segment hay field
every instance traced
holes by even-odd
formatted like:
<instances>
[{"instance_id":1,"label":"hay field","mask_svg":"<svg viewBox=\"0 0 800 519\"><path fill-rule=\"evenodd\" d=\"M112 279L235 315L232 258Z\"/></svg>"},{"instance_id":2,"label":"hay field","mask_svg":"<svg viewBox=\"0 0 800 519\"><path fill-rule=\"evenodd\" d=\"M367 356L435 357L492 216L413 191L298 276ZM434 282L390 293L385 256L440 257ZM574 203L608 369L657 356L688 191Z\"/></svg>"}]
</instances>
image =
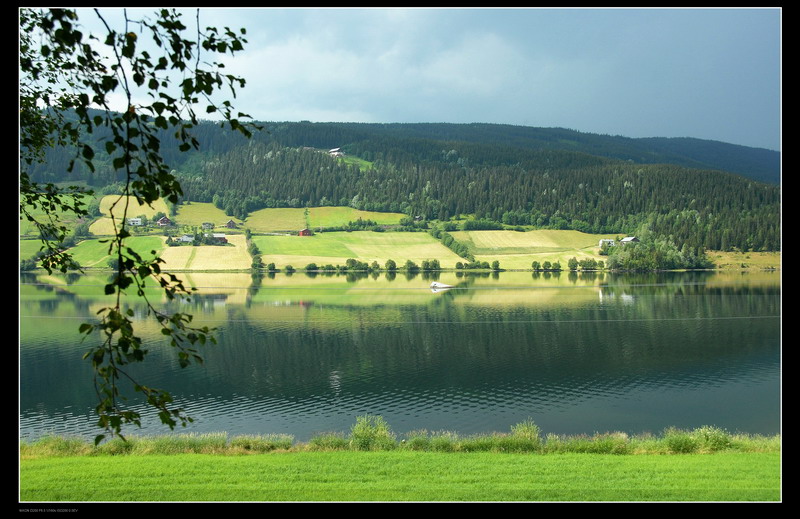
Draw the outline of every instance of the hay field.
<instances>
[{"instance_id":1,"label":"hay field","mask_svg":"<svg viewBox=\"0 0 800 519\"><path fill-rule=\"evenodd\" d=\"M247 251L245 235L227 235L228 245L221 246L209 245L195 247L188 245L164 248L161 257L165 262L163 269L168 271L172 270L176 271L183 270L210 271L219 270L223 271L234 270L246 270L250 268L252 260Z\"/></svg>"},{"instance_id":2,"label":"hay field","mask_svg":"<svg viewBox=\"0 0 800 519\"><path fill-rule=\"evenodd\" d=\"M568 260L573 257L579 260L586 258L593 258L600 261L606 259L599 255L599 239L613 238L617 235L597 235L568 230L535 230L526 232L508 231L456 231L449 233L457 240L465 244L477 260L491 263L496 260L500 262L500 267L506 269L530 269L533 261L546 262L561 262L562 268L566 268Z\"/></svg>"},{"instance_id":3,"label":"hay field","mask_svg":"<svg viewBox=\"0 0 800 519\"><path fill-rule=\"evenodd\" d=\"M265 264L274 262L279 269L289 264L300 269L309 263L343 265L349 257L370 263L376 260L382 267L388 259L393 259L400 267L409 259L418 264L425 260L438 259L444 268L453 268L456 262L463 260L427 233L385 232L358 231L347 232L318 233L311 237L289 236L254 236L253 240L262 252L262 258Z\"/></svg>"}]
</instances>

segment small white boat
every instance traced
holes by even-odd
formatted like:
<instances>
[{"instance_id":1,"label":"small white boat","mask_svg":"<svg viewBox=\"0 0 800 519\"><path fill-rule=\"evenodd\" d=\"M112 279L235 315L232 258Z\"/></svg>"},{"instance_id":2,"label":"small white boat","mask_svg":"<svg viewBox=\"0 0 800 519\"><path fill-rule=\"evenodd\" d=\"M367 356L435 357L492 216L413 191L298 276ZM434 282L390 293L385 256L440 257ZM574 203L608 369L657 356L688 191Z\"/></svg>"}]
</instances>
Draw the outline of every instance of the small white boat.
<instances>
[{"instance_id":1,"label":"small white boat","mask_svg":"<svg viewBox=\"0 0 800 519\"><path fill-rule=\"evenodd\" d=\"M437 289L454 288L454 286L441 283L437 282L432 282L430 286L431 289Z\"/></svg>"}]
</instances>

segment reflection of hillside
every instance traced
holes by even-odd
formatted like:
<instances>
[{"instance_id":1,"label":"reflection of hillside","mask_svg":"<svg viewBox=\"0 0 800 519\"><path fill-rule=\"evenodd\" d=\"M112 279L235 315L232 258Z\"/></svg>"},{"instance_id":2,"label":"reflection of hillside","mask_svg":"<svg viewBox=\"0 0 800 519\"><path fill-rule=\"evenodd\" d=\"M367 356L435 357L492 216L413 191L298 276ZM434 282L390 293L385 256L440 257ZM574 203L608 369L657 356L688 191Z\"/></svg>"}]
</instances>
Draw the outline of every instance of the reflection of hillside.
<instances>
[{"instance_id":1,"label":"reflection of hillside","mask_svg":"<svg viewBox=\"0 0 800 519\"><path fill-rule=\"evenodd\" d=\"M302 396L325 392L331 373L337 372L340 388L353 392L368 391L380 380L380 387L411 388L420 393L446 387L525 386L535 380L541 398L561 398L566 380L583 380L584 387L600 392L613 386L615 391L624 391L626 386L638 384L712 386L729 377L752 357L775 355L780 341L774 318L754 319L745 326L732 327L726 320L684 320L677 327L675 319L650 319L656 311L609 313L600 309L589 311L573 309L508 311L490 307L470 308L456 306L442 308L400 307L394 319L386 308L374 313L364 309L351 309L335 318L327 311L316 317L325 320L314 323L314 315L302 314L302 319L291 323L286 312L282 322L272 313L272 322L230 322L220 330L221 343L237 345L235 349L221 348L211 351L207 365L214 378L236 387L232 392ZM688 317L704 312L705 302L680 312ZM728 311L747 311L747 303L740 308L730 307ZM301 308L287 307L295 310L293 317L300 318ZM666 310L670 302L663 302L662 312Z\"/></svg>"},{"instance_id":2,"label":"reflection of hillside","mask_svg":"<svg viewBox=\"0 0 800 519\"><path fill-rule=\"evenodd\" d=\"M777 400L770 395L780 372L780 288L778 275L762 283L715 283L716 276L597 277L564 275L536 282L530 273L470 276L443 273L442 279L452 280L456 287L443 294L430 294L429 281L371 278L350 283L343 279L306 279L296 288L284 280L263 279L260 286L213 285L213 277L198 284L201 296L163 309L191 312L197 325L214 327L218 344L201 347L204 364L181 370L173 352L142 304L133 305L136 330L150 349L146 365L131 367L147 385L166 388L179 399L214 404L226 423L253 418L267 420L272 413L307 417L319 412L360 414L366 406L389 407L399 414L429 413L435 417L471 408L478 414L516 409L553 416L577 406L591 407L608 398L613 407L600 407L603 413L629 413L631 401L644 400L639 409L650 411L653 396L667 401L652 412L679 410L686 400L724 390L747 392L751 386L768 393L766 406ZM100 286L73 279L71 285L23 286L20 309L28 318L21 323L20 364L22 414L36 416L92 408L91 365L80 358L87 349L76 330L82 321L107 304ZM231 302L241 293L251 297L244 305Z\"/></svg>"}]
</instances>

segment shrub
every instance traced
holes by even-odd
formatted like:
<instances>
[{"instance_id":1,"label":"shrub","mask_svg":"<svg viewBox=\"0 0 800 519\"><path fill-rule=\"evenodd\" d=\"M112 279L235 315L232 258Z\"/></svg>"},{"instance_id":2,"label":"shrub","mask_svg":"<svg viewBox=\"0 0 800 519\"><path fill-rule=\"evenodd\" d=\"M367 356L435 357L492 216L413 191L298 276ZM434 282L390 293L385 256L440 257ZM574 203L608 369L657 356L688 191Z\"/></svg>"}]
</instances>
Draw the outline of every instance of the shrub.
<instances>
[{"instance_id":1,"label":"shrub","mask_svg":"<svg viewBox=\"0 0 800 519\"><path fill-rule=\"evenodd\" d=\"M629 443L627 434L620 432L611 433L597 434L592 438L591 446L589 452L607 454L627 454L629 451Z\"/></svg>"},{"instance_id":2,"label":"shrub","mask_svg":"<svg viewBox=\"0 0 800 519\"><path fill-rule=\"evenodd\" d=\"M376 450L390 450L396 447L395 437L386 421L380 416L365 415L356 418L356 422L351 429L350 440L349 444L352 449L361 451Z\"/></svg>"},{"instance_id":3,"label":"shrub","mask_svg":"<svg viewBox=\"0 0 800 519\"><path fill-rule=\"evenodd\" d=\"M513 436L519 437L540 442L541 429L530 417L524 421L512 426L511 429Z\"/></svg>"},{"instance_id":4,"label":"shrub","mask_svg":"<svg viewBox=\"0 0 800 519\"><path fill-rule=\"evenodd\" d=\"M693 435L699 443L701 447L713 452L730 448L732 444L731 436L725 430L715 427L706 425L693 430Z\"/></svg>"},{"instance_id":5,"label":"shrub","mask_svg":"<svg viewBox=\"0 0 800 519\"><path fill-rule=\"evenodd\" d=\"M438 452L456 452L459 448L459 439L456 433L446 431L442 431L431 436L430 441L430 450Z\"/></svg>"},{"instance_id":6,"label":"shrub","mask_svg":"<svg viewBox=\"0 0 800 519\"><path fill-rule=\"evenodd\" d=\"M321 435L313 437L308 444L310 450L319 451L344 450L348 448L348 442L342 433L325 433Z\"/></svg>"},{"instance_id":7,"label":"shrub","mask_svg":"<svg viewBox=\"0 0 800 519\"><path fill-rule=\"evenodd\" d=\"M406 434L406 438L401 443L402 448L415 451L425 451L430 450L431 441L426 430L415 430Z\"/></svg>"},{"instance_id":8,"label":"shrub","mask_svg":"<svg viewBox=\"0 0 800 519\"><path fill-rule=\"evenodd\" d=\"M698 447L698 442L695 436L690 433L674 428L668 428L664 433L664 437L668 450L673 453L691 453L696 451Z\"/></svg>"},{"instance_id":9,"label":"shrub","mask_svg":"<svg viewBox=\"0 0 800 519\"><path fill-rule=\"evenodd\" d=\"M279 449L291 449L294 437L290 435L277 434L275 435L254 435L238 436L231 439L230 444L231 447L254 452L267 452Z\"/></svg>"}]
</instances>

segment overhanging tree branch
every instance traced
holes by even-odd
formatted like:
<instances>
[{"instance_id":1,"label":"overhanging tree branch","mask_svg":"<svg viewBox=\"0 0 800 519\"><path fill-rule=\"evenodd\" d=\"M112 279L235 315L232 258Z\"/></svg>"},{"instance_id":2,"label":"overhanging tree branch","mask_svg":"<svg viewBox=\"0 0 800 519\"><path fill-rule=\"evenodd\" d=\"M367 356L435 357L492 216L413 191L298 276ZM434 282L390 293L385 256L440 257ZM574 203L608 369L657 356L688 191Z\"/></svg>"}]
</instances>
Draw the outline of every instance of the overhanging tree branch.
<instances>
[{"instance_id":1,"label":"overhanging tree branch","mask_svg":"<svg viewBox=\"0 0 800 519\"><path fill-rule=\"evenodd\" d=\"M159 131L172 131L182 152L200 146L190 131L199 121L194 107L204 104L206 113L219 113L230 128L248 137L257 125L239 120L250 116L235 112L230 102L213 103L211 94L225 88L235 97L236 87L244 87L245 79L221 73L222 63L201 61L201 52L211 55L234 54L244 49L244 29L238 35L226 27L222 36L215 27L200 30L198 9L195 39L186 39L180 13L166 9L156 11L153 18L132 19L123 11L123 30L117 31L96 8L93 12L105 29L102 38L81 32L76 11L59 9L42 10L20 9L20 82L21 216L33 221L41 229L43 248L50 251L43 263L44 268L66 271L77 266L60 246L68 230L57 223L56 212L63 210L84 214L81 189L61 191L51 186L42 188L28 178L26 167L41 159L47 147L71 146L76 152L68 168L70 172L78 160L93 172L98 151L106 156L115 170L123 172L125 181L121 196L110 210L116 233L109 243L109 254L116 258L115 276L105 287L106 294L116 296L113 305L99 310L99 323L84 323L79 330L86 340L99 333L101 341L84 355L94 366L98 424L105 432L96 437L98 443L108 434L121 436L126 424L141 425L140 413L126 408L118 383L122 377L131 379L135 388L157 412L162 422L170 427L192 421L164 390L151 388L132 379L124 366L145 360L147 352L140 337L135 334L131 309L123 310L123 298L131 289L146 303L148 314L155 317L183 367L202 360L195 346L214 340L209 328L192 326L192 315L160 312L144 293L147 281L156 282L169 300L191 294L176 276L161 271L162 259L152 250L153 259L145 259L125 243L130 236L126 225L130 201L150 205L160 197L175 205L183 194L179 182L162 158ZM127 105L120 111L111 109L111 96L122 92ZM91 135L101 128L109 135L99 150ZM37 222L31 207L44 208L45 222ZM175 84L174 73L180 74L180 83Z\"/></svg>"}]
</instances>

